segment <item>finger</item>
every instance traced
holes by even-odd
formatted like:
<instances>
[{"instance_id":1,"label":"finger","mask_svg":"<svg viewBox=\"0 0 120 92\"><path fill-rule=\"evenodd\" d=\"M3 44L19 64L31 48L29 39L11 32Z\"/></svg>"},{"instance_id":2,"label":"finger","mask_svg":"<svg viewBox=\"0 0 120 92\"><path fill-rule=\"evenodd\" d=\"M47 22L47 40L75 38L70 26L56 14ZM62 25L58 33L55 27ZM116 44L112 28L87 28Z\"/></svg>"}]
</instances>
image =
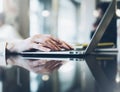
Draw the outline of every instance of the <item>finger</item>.
<instances>
[{"instance_id":1,"label":"finger","mask_svg":"<svg viewBox=\"0 0 120 92\"><path fill-rule=\"evenodd\" d=\"M32 37L32 41L38 43L44 43L49 40L53 40L53 41L57 42L57 39L56 39L51 36L47 34L43 35L37 34L39 35L36 35Z\"/></svg>"},{"instance_id":2,"label":"finger","mask_svg":"<svg viewBox=\"0 0 120 92\"><path fill-rule=\"evenodd\" d=\"M38 73L42 73L44 68L44 66L36 66L38 67L34 67L33 70L32 68L33 72Z\"/></svg>"},{"instance_id":3,"label":"finger","mask_svg":"<svg viewBox=\"0 0 120 92\"><path fill-rule=\"evenodd\" d=\"M58 43L59 41L58 45L59 43L59 47L61 47L65 49L72 49L74 48L66 43L66 42L59 40Z\"/></svg>"},{"instance_id":4,"label":"finger","mask_svg":"<svg viewBox=\"0 0 120 92\"><path fill-rule=\"evenodd\" d=\"M59 39L51 36L49 38L55 42L58 43L60 43Z\"/></svg>"},{"instance_id":5,"label":"finger","mask_svg":"<svg viewBox=\"0 0 120 92\"><path fill-rule=\"evenodd\" d=\"M54 61L49 61L45 66L46 69L53 69L56 65L62 63L58 61L56 61L52 60Z\"/></svg>"},{"instance_id":6,"label":"finger","mask_svg":"<svg viewBox=\"0 0 120 92\"><path fill-rule=\"evenodd\" d=\"M64 42L63 42L59 45L62 49L63 48L68 50L73 49L73 48Z\"/></svg>"},{"instance_id":7,"label":"finger","mask_svg":"<svg viewBox=\"0 0 120 92\"><path fill-rule=\"evenodd\" d=\"M56 62L54 61L48 61L47 63L46 61L45 68L49 69L49 67L54 66L52 65Z\"/></svg>"},{"instance_id":8,"label":"finger","mask_svg":"<svg viewBox=\"0 0 120 92\"><path fill-rule=\"evenodd\" d=\"M52 66L49 66L45 67L47 71L48 70L50 72L54 71L54 70L59 68L62 64L57 61L55 62L51 61L49 62L52 63L52 62L54 63L50 65Z\"/></svg>"},{"instance_id":9,"label":"finger","mask_svg":"<svg viewBox=\"0 0 120 92\"><path fill-rule=\"evenodd\" d=\"M31 38L32 42L37 43L43 44L47 42L47 41L51 39L45 35L36 35Z\"/></svg>"},{"instance_id":10,"label":"finger","mask_svg":"<svg viewBox=\"0 0 120 92\"><path fill-rule=\"evenodd\" d=\"M52 69L49 70L53 71L59 69L62 65L63 64L59 63L57 64L50 68Z\"/></svg>"},{"instance_id":11,"label":"finger","mask_svg":"<svg viewBox=\"0 0 120 92\"><path fill-rule=\"evenodd\" d=\"M54 61L48 61L45 66L46 69L50 69L52 67L56 64L56 61L52 60Z\"/></svg>"},{"instance_id":12,"label":"finger","mask_svg":"<svg viewBox=\"0 0 120 92\"><path fill-rule=\"evenodd\" d=\"M45 65L45 62L37 61L33 61L32 64L35 68L37 66L41 66Z\"/></svg>"},{"instance_id":13,"label":"finger","mask_svg":"<svg viewBox=\"0 0 120 92\"><path fill-rule=\"evenodd\" d=\"M73 47L67 44L67 43L63 41L63 45L64 43L66 47L67 46L69 49L73 49Z\"/></svg>"},{"instance_id":14,"label":"finger","mask_svg":"<svg viewBox=\"0 0 120 92\"><path fill-rule=\"evenodd\" d=\"M36 70L37 73L45 74L49 74L50 72L50 70L45 68L46 67L37 67L33 70Z\"/></svg>"},{"instance_id":15,"label":"finger","mask_svg":"<svg viewBox=\"0 0 120 92\"><path fill-rule=\"evenodd\" d=\"M51 40L48 36L47 38L47 35L44 35L41 40L39 37L39 35L35 37L34 38L34 43L39 44L40 44L44 47L50 47L48 48L53 50L54 48L56 50L57 49L55 45L52 43L51 44Z\"/></svg>"},{"instance_id":16,"label":"finger","mask_svg":"<svg viewBox=\"0 0 120 92\"><path fill-rule=\"evenodd\" d=\"M58 45L58 43L52 40L49 41L54 45L54 46L56 49L57 50L61 50L61 49Z\"/></svg>"},{"instance_id":17,"label":"finger","mask_svg":"<svg viewBox=\"0 0 120 92\"><path fill-rule=\"evenodd\" d=\"M52 50L48 48L41 45L41 44L40 44L35 43L31 44L33 49L37 49L41 51L44 51L47 52Z\"/></svg>"},{"instance_id":18,"label":"finger","mask_svg":"<svg viewBox=\"0 0 120 92\"><path fill-rule=\"evenodd\" d=\"M44 43L44 46L48 47L53 50L59 50L59 48L57 48L57 46L53 43L50 41L46 41L48 42Z\"/></svg>"}]
</instances>

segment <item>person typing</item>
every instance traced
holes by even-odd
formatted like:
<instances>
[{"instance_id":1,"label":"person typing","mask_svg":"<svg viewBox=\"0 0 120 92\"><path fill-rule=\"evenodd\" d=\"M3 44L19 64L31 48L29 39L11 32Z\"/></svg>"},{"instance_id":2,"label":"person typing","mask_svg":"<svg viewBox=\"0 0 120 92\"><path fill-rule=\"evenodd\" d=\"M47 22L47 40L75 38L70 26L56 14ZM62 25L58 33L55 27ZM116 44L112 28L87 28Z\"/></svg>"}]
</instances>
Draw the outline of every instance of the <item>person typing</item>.
<instances>
[{"instance_id":1,"label":"person typing","mask_svg":"<svg viewBox=\"0 0 120 92\"><path fill-rule=\"evenodd\" d=\"M5 66L7 65L6 58L6 51L19 53L23 51L34 49L36 49L42 51L48 52L52 50L53 51L61 51L59 50L64 49L68 50L73 49L72 47L65 42L53 37L49 35L46 35L39 34L35 35L26 39L22 40L7 42L0 42L0 64L1 66Z\"/></svg>"}]
</instances>

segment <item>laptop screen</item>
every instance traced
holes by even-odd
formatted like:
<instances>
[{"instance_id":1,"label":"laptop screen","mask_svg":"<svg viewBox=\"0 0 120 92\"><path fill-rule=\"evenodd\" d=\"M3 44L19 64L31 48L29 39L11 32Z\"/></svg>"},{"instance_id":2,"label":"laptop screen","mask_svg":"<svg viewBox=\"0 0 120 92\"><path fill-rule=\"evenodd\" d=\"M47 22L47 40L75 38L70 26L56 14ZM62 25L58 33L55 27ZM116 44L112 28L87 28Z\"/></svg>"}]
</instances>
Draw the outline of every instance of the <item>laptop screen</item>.
<instances>
[{"instance_id":1,"label":"laptop screen","mask_svg":"<svg viewBox=\"0 0 120 92\"><path fill-rule=\"evenodd\" d=\"M113 0L110 4L105 13L98 26L92 38L90 43L86 49L85 54L88 54L92 52L93 50L94 52L94 50L101 39L103 35L106 30L106 29L111 21L113 17L115 14L115 10L116 0Z\"/></svg>"}]
</instances>

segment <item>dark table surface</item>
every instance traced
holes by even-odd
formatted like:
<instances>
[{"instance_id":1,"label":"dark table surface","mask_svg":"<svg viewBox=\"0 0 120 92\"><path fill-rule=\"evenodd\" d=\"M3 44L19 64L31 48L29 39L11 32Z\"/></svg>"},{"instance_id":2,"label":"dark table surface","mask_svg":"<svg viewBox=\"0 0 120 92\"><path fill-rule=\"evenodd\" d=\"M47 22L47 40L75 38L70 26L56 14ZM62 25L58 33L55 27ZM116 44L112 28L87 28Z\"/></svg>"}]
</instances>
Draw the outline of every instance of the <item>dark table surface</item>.
<instances>
[{"instance_id":1,"label":"dark table surface","mask_svg":"<svg viewBox=\"0 0 120 92\"><path fill-rule=\"evenodd\" d=\"M103 54L105 53L99 54L89 55L84 58L47 58L31 59L27 59L23 57L19 56L10 57L6 60L10 63L10 66L4 67L0 67L0 92L120 92L120 57L119 52L113 53L114 52L110 52L107 54Z\"/></svg>"}]
</instances>

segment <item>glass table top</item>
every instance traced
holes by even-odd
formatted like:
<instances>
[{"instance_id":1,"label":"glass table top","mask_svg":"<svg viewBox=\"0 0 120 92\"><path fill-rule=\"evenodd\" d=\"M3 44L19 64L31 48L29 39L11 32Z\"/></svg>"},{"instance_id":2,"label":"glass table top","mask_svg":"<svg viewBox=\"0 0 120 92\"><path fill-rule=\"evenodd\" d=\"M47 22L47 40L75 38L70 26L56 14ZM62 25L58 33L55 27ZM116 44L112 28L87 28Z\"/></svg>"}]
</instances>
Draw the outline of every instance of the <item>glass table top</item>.
<instances>
[{"instance_id":1,"label":"glass table top","mask_svg":"<svg viewBox=\"0 0 120 92\"><path fill-rule=\"evenodd\" d=\"M0 92L120 92L120 58L119 53L114 54L110 53L112 54L101 54L87 55L86 57L82 58L44 58L34 59L36 58L26 59L25 57L19 56L12 56L8 57L7 61L9 65L6 67L0 67Z\"/></svg>"}]
</instances>

